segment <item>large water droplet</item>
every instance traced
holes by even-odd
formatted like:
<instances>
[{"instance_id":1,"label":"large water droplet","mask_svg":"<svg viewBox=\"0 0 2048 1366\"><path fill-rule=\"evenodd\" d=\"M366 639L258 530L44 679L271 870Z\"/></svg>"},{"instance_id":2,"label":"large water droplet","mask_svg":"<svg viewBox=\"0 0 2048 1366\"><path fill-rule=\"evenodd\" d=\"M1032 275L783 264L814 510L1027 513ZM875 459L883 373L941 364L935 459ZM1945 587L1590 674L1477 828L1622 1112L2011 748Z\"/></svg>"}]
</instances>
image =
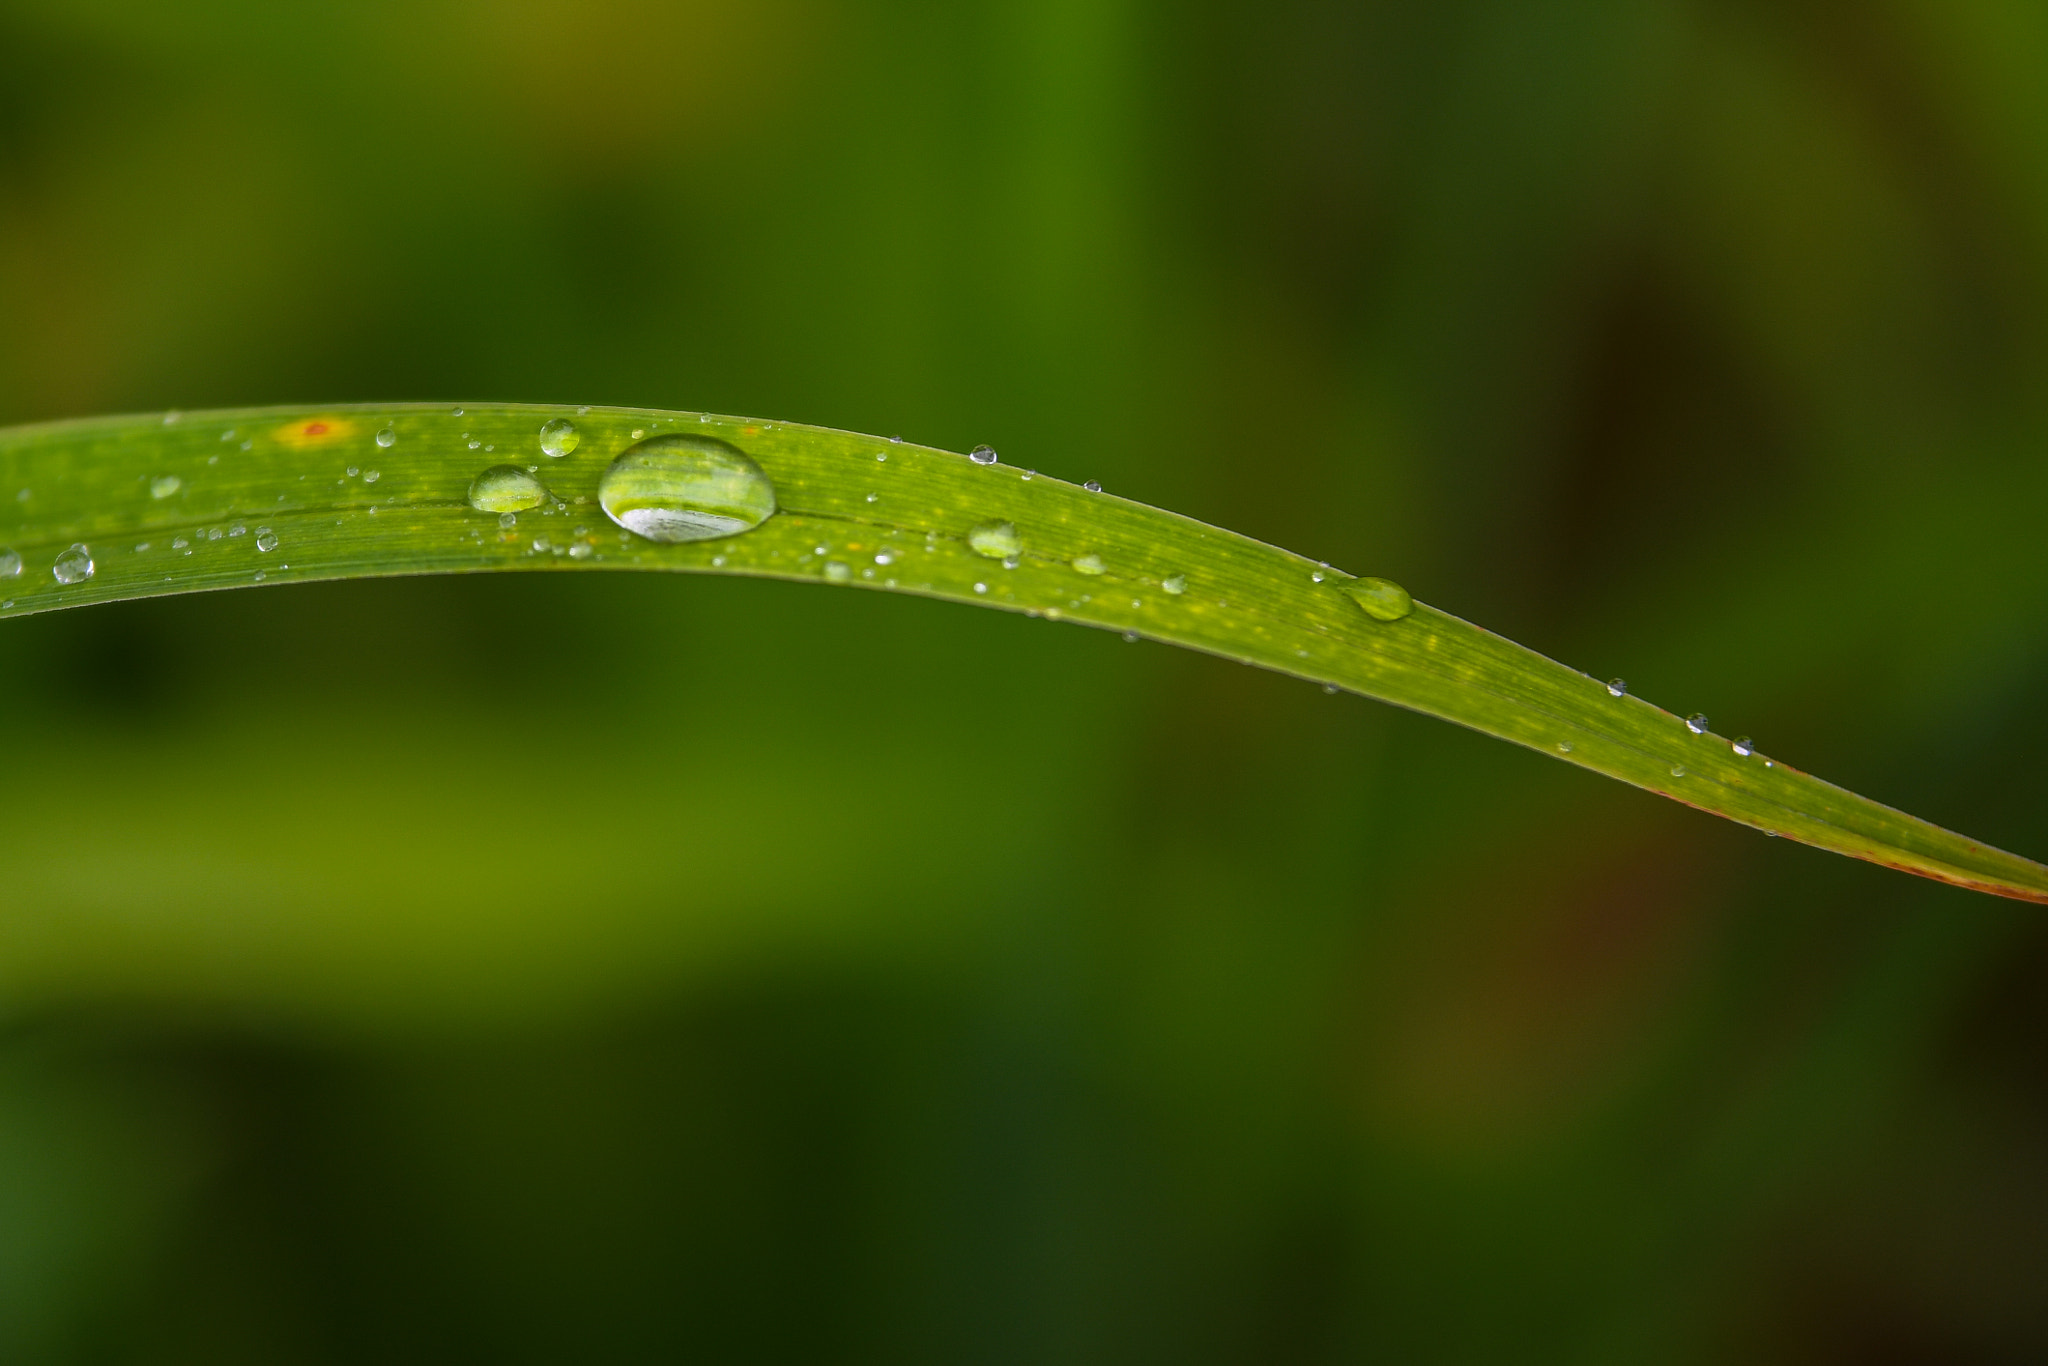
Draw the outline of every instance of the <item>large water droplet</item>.
<instances>
[{"instance_id":1,"label":"large water droplet","mask_svg":"<svg viewBox=\"0 0 2048 1366\"><path fill-rule=\"evenodd\" d=\"M22 571L22 558L18 552L10 548L0 548L0 579L17 577Z\"/></svg>"},{"instance_id":2,"label":"large water droplet","mask_svg":"<svg viewBox=\"0 0 2048 1366\"><path fill-rule=\"evenodd\" d=\"M97 570L88 548L82 544L74 544L56 558L52 570L53 576L60 584L73 585L91 579Z\"/></svg>"},{"instance_id":3,"label":"large water droplet","mask_svg":"<svg viewBox=\"0 0 2048 1366\"><path fill-rule=\"evenodd\" d=\"M1739 757L1749 757L1754 753L1753 742L1749 736L1738 736L1732 742L1733 752Z\"/></svg>"},{"instance_id":4,"label":"large water droplet","mask_svg":"<svg viewBox=\"0 0 2048 1366\"><path fill-rule=\"evenodd\" d=\"M1022 544L1014 524L1007 521L991 521L979 524L970 531L968 539L969 545L977 554L994 559L1007 559L1021 554Z\"/></svg>"},{"instance_id":5,"label":"large water droplet","mask_svg":"<svg viewBox=\"0 0 2048 1366\"><path fill-rule=\"evenodd\" d=\"M566 419L558 418L548 421L540 430L540 442L542 450L550 457L563 457L573 452L579 444L580 436L574 424Z\"/></svg>"},{"instance_id":6,"label":"large water droplet","mask_svg":"<svg viewBox=\"0 0 2048 1366\"><path fill-rule=\"evenodd\" d=\"M1709 720L1704 714L1696 713L1686 719L1685 723L1688 730L1695 735L1704 734L1709 728Z\"/></svg>"},{"instance_id":7,"label":"large water droplet","mask_svg":"<svg viewBox=\"0 0 2048 1366\"><path fill-rule=\"evenodd\" d=\"M1620 678L1615 678L1608 681L1606 688L1610 695L1618 698L1624 696L1627 692L1627 686L1626 681Z\"/></svg>"},{"instance_id":8,"label":"large water droplet","mask_svg":"<svg viewBox=\"0 0 2048 1366\"><path fill-rule=\"evenodd\" d=\"M514 465L497 465L486 469L475 477L468 490L467 501L476 510L489 513L509 513L538 507L547 497L547 492L540 480L526 470Z\"/></svg>"},{"instance_id":9,"label":"large water droplet","mask_svg":"<svg viewBox=\"0 0 2048 1366\"><path fill-rule=\"evenodd\" d=\"M686 542L730 536L754 530L777 511L773 485L758 465L742 451L722 440L698 435L665 434L650 438L626 450L608 467L599 484L599 503L617 525L653 541Z\"/></svg>"},{"instance_id":10,"label":"large water droplet","mask_svg":"<svg viewBox=\"0 0 2048 1366\"><path fill-rule=\"evenodd\" d=\"M397 437L394 429L388 426L376 432L375 443L382 448L390 448L395 444Z\"/></svg>"},{"instance_id":11,"label":"large water droplet","mask_svg":"<svg viewBox=\"0 0 2048 1366\"><path fill-rule=\"evenodd\" d=\"M182 480L177 475L165 475L152 480L150 488L152 498L158 500L168 499L177 493L182 486Z\"/></svg>"},{"instance_id":12,"label":"large water droplet","mask_svg":"<svg viewBox=\"0 0 2048 1366\"><path fill-rule=\"evenodd\" d=\"M1071 563L1075 571L1088 576L1097 576L1106 572L1106 564L1101 556L1091 553L1076 557Z\"/></svg>"},{"instance_id":13,"label":"large water droplet","mask_svg":"<svg viewBox=\"0 0 2048 1366\"><path fill-rule=\"evenodd\" d=\"M1341 589L1356 601L1374 619L1385 622L1397 621L1409 615L1413 609L1413 600L1406 590L1394 582L1380 578L1364 577L1345 583Z\"/></svg>"},{"instance_id":14,"label":"large water droplet","mask_svg":"<svg viewBox=\"0 0 2048 1366\"><path fill-rule=\"evenodd\" d=\"M970 460L979 465L991 465L997 462L998 458L997 452L989 445L978 445L969 454Z\"/></svg>"}]
</instances>

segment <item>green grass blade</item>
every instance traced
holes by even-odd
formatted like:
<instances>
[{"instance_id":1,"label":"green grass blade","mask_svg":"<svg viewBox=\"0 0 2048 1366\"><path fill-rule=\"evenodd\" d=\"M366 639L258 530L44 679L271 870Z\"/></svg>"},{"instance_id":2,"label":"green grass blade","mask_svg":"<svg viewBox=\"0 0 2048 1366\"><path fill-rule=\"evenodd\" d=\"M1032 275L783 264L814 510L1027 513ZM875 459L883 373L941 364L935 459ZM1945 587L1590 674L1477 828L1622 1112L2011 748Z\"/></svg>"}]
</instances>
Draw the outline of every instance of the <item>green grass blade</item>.
<instances>
[{"instance_id":1,"label":"green grass blade","mask_svg":"<svg viewBox=\"0 0 2048 1366\"><path fill-rule=\"evenodd\" d=\"M0 571L19 555L20 572L0 579L0 617L164 593L365 576L514 570L643 569L754 575L924 595L1133 633L1356 692L1468 726L1768 832L1943 881L2011 897L2048 902L2048 869L1854 795L1761 754L1743 756L1715 734L1693 734L1680 718L1422 603L1398 621L1376 620L1343 590L1350 576L1231 532L1063 481L938 450L815 427L688 413L511 405L390 405L252 410L84 420L0 431ZM622 531L598 506L598 481L611 460L641 436L672 432L713 435L746 451L772 479L778 511L755 531L714 540L662 545ZM510 520L471 508L465 494L478 472L501 463L533 468L553 499ZM562 417L576 424L578 445L559 459L542 451L541 425ZM92 576L66 584L55 570L75 544L90 552ZM1014 547L1005 534L973 531L1004 522L1016 528Z\"/></svg>"}]
</instances>

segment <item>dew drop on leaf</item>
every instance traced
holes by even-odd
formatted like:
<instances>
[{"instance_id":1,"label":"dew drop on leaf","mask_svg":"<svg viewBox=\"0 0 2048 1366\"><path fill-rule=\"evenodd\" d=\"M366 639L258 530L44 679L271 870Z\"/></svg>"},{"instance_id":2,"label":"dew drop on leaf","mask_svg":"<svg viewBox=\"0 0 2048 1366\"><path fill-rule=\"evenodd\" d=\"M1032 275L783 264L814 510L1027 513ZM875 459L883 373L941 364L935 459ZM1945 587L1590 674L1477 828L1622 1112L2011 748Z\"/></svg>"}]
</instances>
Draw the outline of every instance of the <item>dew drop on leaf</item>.
<instances>
[{"instance_id":1,"label":"dew drop on leaf","mask_svg":"<svg viewBox=\"0 0 2048 1366\"><path fill-rule=\"evenodd\" d=\"M546 491L540 480L525 470L513 465L498 465L486 469L475 477L468 490L467 501L476 510L489 513L511 513L539 506L547 497Z\"/></svg>"},{"instance_id":2,"label":"dew drop on leaf","mask_svg":"<svg viewBox=\"0 0 2048 1366\"><path fill-rule=\"evenodd\" d=\"M841 583L849 581L852 577L851 568L843 562L836 560L826 562L823 572L826 578L831 581Z\"/></svg>"},{"instance_id":3,"label":"dew drop on leaf","mask_svg":"<svg viewBox=\"0 0 2048 1366\"><path fill-rule=\"evenodd\" d=\"M1685 719L1686 728L1694 735L1704 734L1709 728L1709 720L1704 714L1696 713Z\"/></svg>"},{"instance_id":4,"label":"dew drop on leaf","mask_svg":"<svg viewBox=\"0 0 2048 1366\"><path fill-rule=\"evenodd\" d=\"M259 552L267 553L275 550L279 543L279 538L273 530L267 527L259 527L257 533L255 544Z\"/></svg>"},{"instance_id":5,"label":"dew drop on leaf","mask_svg":"<svg viewBox=\"0 0 2048 1366\"><path fill-rule=\"evenodd\" d=\"M985 466L995 464L998 459L997 452L990 446L984 444L976 447L969 453L969 459L976 464Z\"/></svg>"},{"instance_id":6,"label":"dew drop on leaf","mask_svg":"<svg viewBox=\"0 0 2048 1366\"><path fill-rule=\"evenodd\" d=\"M168 499L177 493L182 486L182 480L177 475L165 475L152 480L150 488L152 498L158 500Z\"/></svg>"},{"instance_id":7,"label":"dew drop on leaf","mask_svg":"<svg viewBox=\"0 0 2048 1366\"><path fill-rule=\"evenodd\" d=\"M1754 751L1753 742L1749 736L1739 736L1734 739L1731 746L1734 753L1739 757L1750 757Z\"/></svg>"},{"instance_id":8,"label":"dew drop on leaf","mask_svg":"<svg viewBox=\"0 0 2048 1366\"><path fill-rule=\"evenodd\" d=\"M748 455L722 440L698 435L666 434L647 439L623 452L606 470L599 484L599 503L615 524L655 542L687 542L731 536L754 530L776 512L773 484Z\"/></svg>"},{"instance_id":9,"label":"dew drop on leaf","mask_svg":"<svg viewBox=\"0 0 2048 1366\"><path fill-rule=\"evenodd\" d=\"M0 579L17 577L22 571L22 558L18 552L10 548L0 548Z\"/></svg>"},{"instance_id":10,"label":"dew drop on leaf","mask_svg":"<svg viewBox=\"0 0 2048 1366\"><path fill-rule=\"evenodd\" d=\"M388 426L375 433L375 444L381 448L390 448L395 444L397 437L394 429Z\"/></svg>"},{"instance_id":11,"label":"dew drop on leaf","mask_svg":"<svg viewBox=\"0 0 2048 1366\"><path fill-rule=\"evenodd\" d=\"M1084 575L1095 576L1103 574L1106 570L1106 565L1101 556L1090 553L1075 558L1071 563L1074 570Z\"/></svg>"},{"instance_id":12,"label":"dew drop on leaf","mask_svg":"<svg viewBox=\"0 0 2048 1366\"><path fill-rule=\"evenodd\" d=\"M1368 615L1379 621L1392 622L1408 616L1413 610L1413 600L1404 588L1388 579L1365 577L1344 584L1341 589L1362 607Z\"/></svg>"},{"instance_id":13,"label":"dew drop on leaf","mask_svg":"<svg viewBox=\"0 0 2048 1366\"><path fill-rule=\"evenodd\" d=\"M581 437L573 423L563 418L556 418L544 424L540 431L540 447L548 456L557 458L567 456L577 448Z\"/></svg>"},{"instance_id":14,"label":"dew drop on leaf","mask_svg":"<svg viewBox=\"0 0 2048 1366\"><path fill-rule=\"evenodd\" d=\"M88 548L82 544L74 544L56 558L52 570L53 577L61 584L72 585L91 579L97 570Z\"/></svg>"},{"instance_id":15,"label":"dew drop on leaf","mask_svg":"<svg viewBox=\"0 0 2048 1366\"><path fill-rule=\"evenodd\" d=\"M985 558L1003 559L1021 554L1022 544L1014 524L1007 521L989 521L977 525L969 533L968 542L971 549Z\"/></svg>"},{"instance_id":16,"label":"dew drop on leaf","mask_svg":"<svg viewBox=\"0 0 2048 1366\"><path fill-rule=\"evenodd\" d=\"M1627 685L1624 679L1615 678L1608 681L1606 688L1610 695L1618 698L1624 696L1627 692Z\"/></svg>"},{"instance_id":17,"label":"dew drop on leaf","mask_svg":"<svg viewBox=\"0 0 2048 1366\"><path fill-rule=\"evenodd\" d=\"M1185 575L1176 574L1168 577L1163 581L1161 586L1168 594L1177 596L1184 593L1187 585Z\"/></svg>"}]
</instances>

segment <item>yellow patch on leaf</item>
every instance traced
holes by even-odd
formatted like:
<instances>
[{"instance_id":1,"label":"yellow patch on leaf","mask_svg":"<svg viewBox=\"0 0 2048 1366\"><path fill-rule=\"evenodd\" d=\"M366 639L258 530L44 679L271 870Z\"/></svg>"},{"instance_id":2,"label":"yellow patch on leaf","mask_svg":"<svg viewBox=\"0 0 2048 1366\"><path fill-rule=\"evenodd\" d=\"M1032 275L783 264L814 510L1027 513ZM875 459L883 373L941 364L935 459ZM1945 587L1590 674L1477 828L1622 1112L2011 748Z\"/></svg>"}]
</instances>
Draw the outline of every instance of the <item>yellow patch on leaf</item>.
<instances>
[{"instance_id":1,"label":"yellow patch on leaf","mask_svg":"<svg viewBox=\"0 0 2048 1366\"><path fill-rule=\"evenodd\" d=\"M272 438L282 445L295 449L328 444L342 440L354 434L357 424L345 418L321 416L294 421L275 428L271 433Z\"/></svg>"}]
</instances>

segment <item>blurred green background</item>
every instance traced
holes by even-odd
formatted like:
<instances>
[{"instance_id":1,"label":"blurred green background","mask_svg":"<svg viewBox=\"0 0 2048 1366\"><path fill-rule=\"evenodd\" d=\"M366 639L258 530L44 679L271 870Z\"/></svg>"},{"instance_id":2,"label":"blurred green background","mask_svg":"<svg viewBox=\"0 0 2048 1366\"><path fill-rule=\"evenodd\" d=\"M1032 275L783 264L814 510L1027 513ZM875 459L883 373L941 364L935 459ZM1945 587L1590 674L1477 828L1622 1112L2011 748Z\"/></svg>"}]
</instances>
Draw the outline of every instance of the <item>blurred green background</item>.
<instances>
[{"instance_id":1,"label":"blurred green background","mask_svg":"<svg viewBox=\"0 0 2048 1366\"><path fill-rule=\"evenodd\" d=\"M1010 616L776 583L581 575L375 582L161 600L9 622L0 637L0 1357L7 1361L2006 1362L2048 1356L2048 918L1789 845L1454 728L1215 660ZM444 0L343 4L0 2L0 421L260 402L491 399L700 408L833 425L1002 455L1407 584L1417 595L1856 789L2019 852L2048 857L2048 9L2018 0L1181 0Z\"/></svg>"}]
</instances>

